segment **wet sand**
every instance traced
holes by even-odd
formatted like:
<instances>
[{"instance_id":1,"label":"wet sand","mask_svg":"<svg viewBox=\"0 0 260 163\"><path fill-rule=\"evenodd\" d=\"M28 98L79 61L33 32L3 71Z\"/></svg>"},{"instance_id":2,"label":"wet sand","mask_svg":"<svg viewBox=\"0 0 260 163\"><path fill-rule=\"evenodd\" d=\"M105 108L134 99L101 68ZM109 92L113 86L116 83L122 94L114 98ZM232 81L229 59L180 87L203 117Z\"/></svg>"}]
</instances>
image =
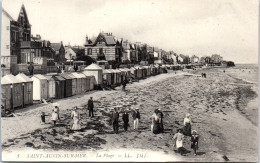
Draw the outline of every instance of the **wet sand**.
<instances>
[{"instance_id":1,"label":"wet sand","mask_svg":"<svg viewBox=\"0 0 260 163\"><path fill-rule=\"evenodd\" d=\"M52 106L40 106L20 112L21 116L10 118L2 118L2 145L3 151L24 150L32 150L83 151L105 151L137 149L143 151L148 150L158 152L170 157L168 161L224 161L223 156L225 156L231 161L258 161L258 146L257 123L255 123L256 107L257 95L252 89L257 88L256 84L243 81L235 78L228 73L223 73L223 69L210 69L204 70L189 71L189 74L181 72L176 73L172 72L148 78L139 82L127 85L127 92L122 92L120 86L113 91L100 91L67 99L60 100L61 108L61 120L57 128L50 125L39 125L40 113L42 111L50 112ZM172 137L178 127L183 127L183 118L187 112L191 113L193 122L192 129L196 129L200 136L198 155L194 156L190 148L190 138L185 137L184 146L190 151L184 157L174 152ZM121 103L129 103L133 106L140 106L141 119L139 131L133 131L133 121L130 115L130 128L128 132L124 132L122 126L122 118L120 115L120 134L113 134L110 118L110 109ZM90 96L93 96L95 101L95 118L89 118L86 109L80 109L82 117L81 123L83 128L81 132L74 132L69 129L71 119L69 118L72 106L76 106L84 105ZM161 108L165 116L164 121L165 133L157 135L152 134L150 130L151 120L151 116L155 108ZM207 78L199 77L202 72L207 72Z\"/></svg>"}]
</instances>

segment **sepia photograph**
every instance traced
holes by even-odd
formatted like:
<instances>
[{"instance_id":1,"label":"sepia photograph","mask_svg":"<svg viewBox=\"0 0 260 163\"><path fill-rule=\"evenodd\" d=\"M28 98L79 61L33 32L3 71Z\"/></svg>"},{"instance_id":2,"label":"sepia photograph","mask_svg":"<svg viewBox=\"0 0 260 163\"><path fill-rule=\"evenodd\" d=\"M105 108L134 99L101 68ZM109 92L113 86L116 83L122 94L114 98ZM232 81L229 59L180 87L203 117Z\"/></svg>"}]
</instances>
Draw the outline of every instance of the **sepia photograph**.
<instances>
[{"instance_id":1,"label":"sepia photograph","mask_svg":"<svg viewBox=\"0 0 260 163\"><path fill-rule=\"evenodd\" d=\"M29 162L197 162L258 162L258 38L259 4L258 0L109 0L3 0L1 20L1 145L2 161Z\"/></svg>"}]
</instances>

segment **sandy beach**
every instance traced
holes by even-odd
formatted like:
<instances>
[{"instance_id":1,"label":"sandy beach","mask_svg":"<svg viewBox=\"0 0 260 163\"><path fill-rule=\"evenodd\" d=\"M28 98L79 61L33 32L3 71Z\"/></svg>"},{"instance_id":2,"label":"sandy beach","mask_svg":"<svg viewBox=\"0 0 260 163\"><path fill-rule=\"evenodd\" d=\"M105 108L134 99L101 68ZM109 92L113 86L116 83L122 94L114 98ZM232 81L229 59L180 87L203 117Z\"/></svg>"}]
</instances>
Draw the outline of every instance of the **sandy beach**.
<instances>
[{"instance_id":1,"label":"sandy beach","mask_svg":"<svg viewBox=\"0 0 260 163\"><path fill-rule=\"evenodd\" d=\"M178 71L177 73L170 71L166 74L155 76L127 85L126 92L121 91L121 87L108 91L94 91L70 98L54 101L60 103L61 120L57 126L53 128L51 124L40 125L40 115L42 111L49 113L51 112L52 104L44 105L45 104L34 105L23 110L19 110L16 117L4 118L1 119L2 127L2 141L3 157L12 151L21 150L29 150L42 151L46 150L63 151L108 151L119 150L123 151L134 149L150 153L150 156L145 159L140 161L155 160L151 151L159 153L166 158L158 161L225 161L223 155L231 161L239 161L256 162L258 158L258 78L255 79L258 73L257 69L240 69L236 67L227 69L221 68ZM129 103L133 106L140 106L141 119L139 131L133 131L133 121L130 115L130 130L126 132L123 131L121 114L120 117L120 123L119 134L113 134L110 117L112 108L121 103ZM181 156L174 151L173 142L172 138L177 128L183 127L183 120L186 113L191 113L193 122L192 129L197 130L200 137L198 155L194 156L190 146L190 137L185 137L184 145L187 150L191 151L185 156ZM89 118L87 110L83 108L80 110L82 118L81 123L83 129L79 132L74 132L69 129L71 120L70 115L73 106L84 106L91 95L94 99L95 111L95 118ZM164 119L165 133L157 135L152 134L150 130L152 112L157 108L161 108L164 114ZM200 77L202 72L207 73L207 78ZM46 122L50 122L49 117Z\"/></svg>"}]
</instances>

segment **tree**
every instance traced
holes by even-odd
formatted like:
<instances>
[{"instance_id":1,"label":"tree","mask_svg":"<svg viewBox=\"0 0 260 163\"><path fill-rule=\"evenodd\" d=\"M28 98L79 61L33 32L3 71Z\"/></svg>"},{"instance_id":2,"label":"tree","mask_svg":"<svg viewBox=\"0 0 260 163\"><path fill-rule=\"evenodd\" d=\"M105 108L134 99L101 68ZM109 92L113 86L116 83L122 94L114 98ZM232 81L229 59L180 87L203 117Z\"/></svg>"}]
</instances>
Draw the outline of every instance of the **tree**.
<instances>
[{"instance_id":1,"label":"tree","mask_svg":"<svg viewBox=\"0 0 260 163\"><path fill-rule=\"evenodd\" d=\"M85 56L85 50L84 49L80 49L76 54L77 55L76 60L85 61L86 65L89 65L95 62L96 62L95 59L92 58L88 56Z\"/></svg>"},{"instance_id":2,"label":"tree","mask_svg":"<svg viewBox=\"0 0 260 163\"><path fill-rule=\"evenodd\" d=\"M234 62L232 61L227 61L227 67L231 67L235 66Z\"/></svg>"}]
</instances>

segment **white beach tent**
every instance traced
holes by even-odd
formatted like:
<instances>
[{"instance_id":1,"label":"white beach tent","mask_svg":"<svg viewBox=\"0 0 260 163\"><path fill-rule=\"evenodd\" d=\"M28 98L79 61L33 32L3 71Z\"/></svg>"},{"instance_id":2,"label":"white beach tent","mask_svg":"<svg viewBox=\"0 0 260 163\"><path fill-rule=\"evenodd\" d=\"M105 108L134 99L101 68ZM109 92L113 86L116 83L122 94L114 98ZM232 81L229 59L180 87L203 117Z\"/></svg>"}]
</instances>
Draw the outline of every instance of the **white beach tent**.
<instances>
[{"instance_id":1,"label":"white beach tent","mask_svg":"<svg viewBox=\"0 0 260 163\"><path fill-rule=\"evenodd\" d=\"M48 83L47 78L40 74L35 74L37 75L33 75L31 78L33 81L33 100L38 100L47 99L48 97Z\"/></svg>"},{"instance_id":2,"label":"white beach tent","mask_svg":"<svg viewBox=\"0 0 260 163\"><path fill-rule=\"evenodd\" d=\"M88 72L89 74L94 76L96 81L95 85L99 85L103 83L103 69L101 67L94 63L92 63L92 64L85 68L84 71Z\"/></svg>"}]
</instances>

